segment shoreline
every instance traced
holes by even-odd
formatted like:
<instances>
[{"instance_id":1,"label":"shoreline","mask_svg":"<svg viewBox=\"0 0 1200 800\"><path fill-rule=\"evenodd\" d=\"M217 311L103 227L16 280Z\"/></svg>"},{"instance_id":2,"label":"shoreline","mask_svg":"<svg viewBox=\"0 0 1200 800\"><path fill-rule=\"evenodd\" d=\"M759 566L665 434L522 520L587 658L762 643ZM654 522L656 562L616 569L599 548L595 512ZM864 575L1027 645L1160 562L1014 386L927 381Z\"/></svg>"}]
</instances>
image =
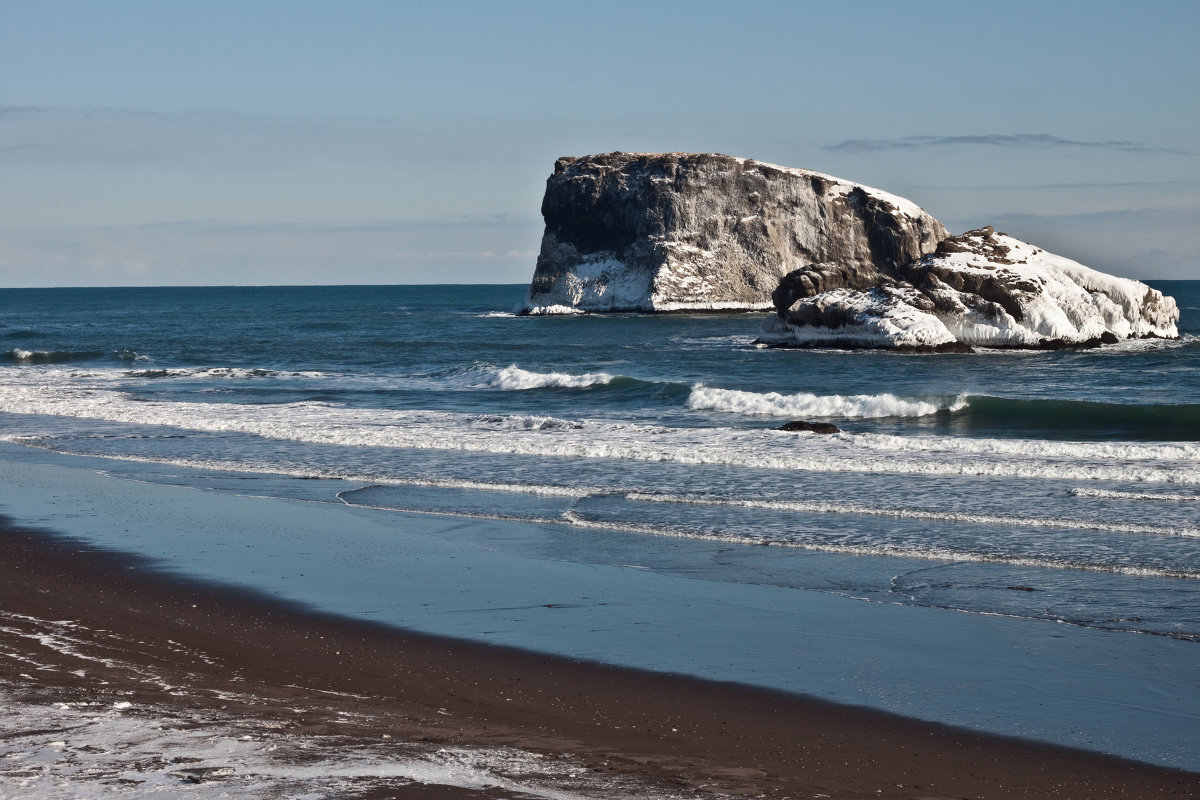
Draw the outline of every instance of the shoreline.
<instances>
[{"instance_id":1,"label":"shoreline","mask_svg":"<svg viewBox=\"0 0 1200 800\"><path fill-rule=\"evenodd\" d=\"M54 533L5 524L0 530L7 580L0 584L0 684L28 704L128 701L133 707L267 719L290 737L339 737L338 742L420 741L436 747L505 747L580 761L597 781L621 779L662 794L785 797L824 795L833 797L1152 798L1193 796L1200 786L1200 774L1142 764L1085 751L957 729L818 699L687 677L645 672L430 635L316 611L248 590L180 578L156 570L153 561ZM521 793L394 780L360 787L360 797L510 797ZM6 731L9 747L21 731ZM63 645L66 623L73 638Z\"/></svg>"}]
</instances>

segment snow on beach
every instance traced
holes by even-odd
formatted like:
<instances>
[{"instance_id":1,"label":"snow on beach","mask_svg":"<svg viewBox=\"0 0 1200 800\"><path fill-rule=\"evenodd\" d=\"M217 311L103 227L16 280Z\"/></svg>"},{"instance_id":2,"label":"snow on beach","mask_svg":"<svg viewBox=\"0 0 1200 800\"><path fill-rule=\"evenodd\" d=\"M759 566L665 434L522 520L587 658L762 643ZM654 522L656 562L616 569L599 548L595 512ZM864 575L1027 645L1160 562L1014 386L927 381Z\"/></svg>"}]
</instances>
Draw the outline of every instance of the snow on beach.
<instances>
[{"instance_id":1,"label":"snow on beach","mask_svg":"<svg viewBox=\"0 0 1200 800\"><path fill-rule=\"evenodd\" d=\"M227 666L200 650L170 639L137 640L120 631L93 629L73 620L47 619L0 610L0 647L5 657L0 674L0 703L4 742L0 767L0 796L64 800L93 796L213 799L232 797L330 798L420 785L488 791L488 796L567 800L638 797L671 800L681 795L659 791L625 775L599 775L569 755L538 753L514 747L457 746L430 741L409 741L397 735L389 710L371 703L371 698L293 686L289 699L254 695L237 667L223 685L214 686L196 673L229 671Z\"/></svg>"},{"instance_id":2,"label":"snow on beach","mask_svg":"<svg viewBox=\"0 0 1200 800\"><path fill-rule=\"evenodd\" d=\"M70 800L84 796L191 798L261 797L322 798L422 784L504 792L503 796L559 800L620 797L671 797L617 778L600 779L569 759L509 748L451 747L397 740L387 735L375 739L327 734L297 735L279 721L211 709L90 699L59 702L31 702L20 699L13 688L0 684L0 702L5 706L6 751L0 765L0 795L35 797L45 800Z\"/></svg>"}]
</instances>

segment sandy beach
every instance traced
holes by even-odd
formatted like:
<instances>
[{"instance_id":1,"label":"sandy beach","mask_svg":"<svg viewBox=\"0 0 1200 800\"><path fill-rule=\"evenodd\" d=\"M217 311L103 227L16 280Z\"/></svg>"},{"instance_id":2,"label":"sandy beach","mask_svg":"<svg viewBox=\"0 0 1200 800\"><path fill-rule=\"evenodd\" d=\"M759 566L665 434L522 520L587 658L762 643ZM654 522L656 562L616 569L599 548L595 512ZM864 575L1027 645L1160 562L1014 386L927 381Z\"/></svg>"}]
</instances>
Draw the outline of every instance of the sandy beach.
<instances>
[{"instance_id":1,"label":"sandy beach","mask_svg":"<svg viewBox=\"0 0 1200 800\"><path fill-rule=\"evenodd\" d=\"M15 708L56 707L65 715L88 709L172 721L166 728L212 727L210 739L259 726L247 739L267 737L294 756L278 756L294 768L327 753L371 752L378 760L399 759L411 742L422 748L510 748L540 756L547 765L569 759L568 773L542 776L523 786L446 785L368 771L339 785L339 797L517 797L536 784L553 796L687 796L716 793L739 796L865 798L1192 798L1200 788L1200 776L1082 752L990 736L785 694L611 667L429 636L314 612L249 592L157 574L148 561L42 531L8 526L2 532L6 579L1 585L0 679ZM165 780L233 789L254 770L253 766L163 753L160 764L143 761L140 779L128 764L112 770L111 781ZM17 713L3 731L7 754L0 780L10 792L40 777L17 756L45 731L24 729ZM60 760L48 770L70 773L72 734L66 725L51 743Z\"/></svg>"}]
</instances>

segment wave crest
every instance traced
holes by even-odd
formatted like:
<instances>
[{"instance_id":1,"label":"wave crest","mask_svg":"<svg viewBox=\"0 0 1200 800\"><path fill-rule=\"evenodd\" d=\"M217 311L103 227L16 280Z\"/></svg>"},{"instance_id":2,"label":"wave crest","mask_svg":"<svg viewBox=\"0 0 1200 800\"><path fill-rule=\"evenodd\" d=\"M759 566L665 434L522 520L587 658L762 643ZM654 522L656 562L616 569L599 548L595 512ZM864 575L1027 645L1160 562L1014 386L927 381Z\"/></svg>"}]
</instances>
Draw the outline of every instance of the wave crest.
<instances>
[{"instance_id":1,"label":"wave crest","mask_svg":"<svg viewBox=\"0 0 1200 800\"><path fill-rule=\"evenodd\" d=\"M1079 497L1103 499L1150 501L1160 501L1183 502L1200 501L1200 494L1171 494L1144 492L1132 492L1100 489L1074 488L1070 490L1070 494Z\"/></svg>"},{"instance_id":2,"label":"wave crest","mask_svg":"<svg viewBox=\"0 0 1200 800\"><path fill-rule=\"evenodd\" d=\"M21 364L56 364L99 359L106 354L102 351L65 351L43 350L32 351L19 348L13 348L3 354L10 363Z\"/></svg>"},{"instance_id":3,"label":"wave crest","mask_svg":"<svg viewBox=\"0 0 1200 800\"><path fill-rule=\"evenodd\" d=\"M512 365L505 368L496 370L490 381L494 387L504 390L524 390L542 388L580 388L611 383L616 376L606 373L586 373L578 375L557 372L541 373L530 371Z\"/></svg>"},{"instance_id":4,"label":"wave crest","mask_svg":"<svg viewBox=\"0 0 1200 800\"><path fill-rule=\"evenodd\" d=\"M874 395L819 395L804 393L786 395L774 392L763 393L708 387L698 384L692 390L686 402L689 409L701 411L714 411L755 416L800 417L880 418L889 417L915 417L931 415L944 410L955 411L967 406L963 397L936 403L923 400L901 398L889 393Z\"/></svg>"}]
</instances>

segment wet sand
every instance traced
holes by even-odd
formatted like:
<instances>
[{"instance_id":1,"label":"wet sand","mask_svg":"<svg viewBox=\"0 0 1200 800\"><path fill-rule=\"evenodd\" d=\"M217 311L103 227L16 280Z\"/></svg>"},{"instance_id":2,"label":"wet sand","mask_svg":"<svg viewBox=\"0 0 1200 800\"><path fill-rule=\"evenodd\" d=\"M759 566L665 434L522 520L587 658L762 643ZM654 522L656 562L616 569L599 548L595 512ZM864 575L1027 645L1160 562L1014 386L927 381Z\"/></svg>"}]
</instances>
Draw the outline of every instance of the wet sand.
<instances>
[{"instance_id":1,"label":"wet sand","mask_svg":"<svg viewBox=\"0 0 1200 800\"><path fill-rule=\"evenodd\" d=\"M76 539L11 526L0 531L5 580L0 583L0 680L17 700L31 705L128 702L132 713L157 713L178 721L254 718L290 741L305 740L327 755L390 742L414 742L433 748L456 746L510 747L550 757L571 756L592 796L739 796L861 798L1180 798L1200 796L1200 774L1170 770L1073 750L969 732L813 699L723 684L616 668L420 634L319 613L242 590L188 581L153 571L155 565L132 555L102 551ZM347 797L529 797L512 788L458 788L404 779L361 780ZM181 781L222 780L217 775L187 773L185 765L171 772ZM6 727L0 735L9 751L29 732ZM0 787L20 781L0 770Z\"/></svg>"}]
</instances>

